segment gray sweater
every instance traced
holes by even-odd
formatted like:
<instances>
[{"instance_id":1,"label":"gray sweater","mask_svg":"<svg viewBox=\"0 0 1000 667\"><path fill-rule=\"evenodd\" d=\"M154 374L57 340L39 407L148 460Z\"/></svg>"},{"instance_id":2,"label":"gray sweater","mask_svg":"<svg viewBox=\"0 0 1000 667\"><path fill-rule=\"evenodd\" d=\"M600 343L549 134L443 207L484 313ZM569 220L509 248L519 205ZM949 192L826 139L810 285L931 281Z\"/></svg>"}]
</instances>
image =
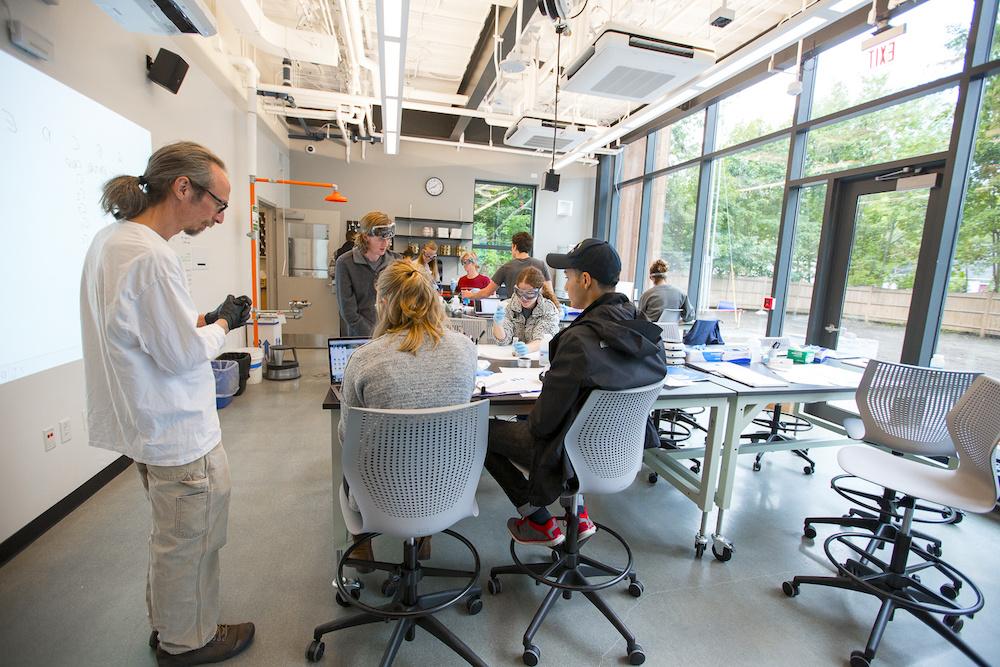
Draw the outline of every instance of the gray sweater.
<instances>
[{"instance_id":1,"label":"gray sweater","mask_svg":"<svg viewBox=\"0 0 1000 667\"><path fill-rule=\"evenodd\" d=\"M647 320L653 322L658 322L664 310L680 310L679 316L682 321L689 321L695 318L694 310L689 302L686 294L678 288L671 285L662 284L654 286L647 290L641 295L638 306L639 313Z\"/></svg>"},{"instance_id":2,"label":"gray sweater","mask_svg":"<svg viewBox=\"0 0 1000 667\"><path fill-rule=\"evenodd\" d=\"M469 338L455 331L447 330L436 348L428 339L415 354L398 350L402 340L401 334L388 334L375 339L356 350L350 358L345 370L342 388L342 402L343 406L385 409L405 409L439 407L468 403L473 393L476 367L476 349ZM342 411L339 433L343 442L345 423Z\"/></svg>"},{"instance_id":3,"label":"gray sweater","mask_svg":"<svg viewBox=\"0 0 1000 667\"><path fill-rule=\"evenodd\" d=\"M341 320L347 323L346 336L370 336L377 322L376 301L376 281L379 273L399 256L388 250L375 264L370 263L359 248L355 247L338 258L335 265L335 284Z\"/></svg>"}]
</instances>

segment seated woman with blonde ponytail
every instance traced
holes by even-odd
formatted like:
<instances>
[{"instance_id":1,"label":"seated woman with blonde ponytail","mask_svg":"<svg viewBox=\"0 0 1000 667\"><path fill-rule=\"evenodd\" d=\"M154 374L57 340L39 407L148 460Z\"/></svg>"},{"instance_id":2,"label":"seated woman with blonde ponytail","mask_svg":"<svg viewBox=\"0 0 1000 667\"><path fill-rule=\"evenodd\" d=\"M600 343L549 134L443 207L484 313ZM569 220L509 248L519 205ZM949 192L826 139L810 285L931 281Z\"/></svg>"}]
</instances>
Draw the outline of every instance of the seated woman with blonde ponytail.
<instances>
[{"instance_id":1,"label":"seated woman with blonde ponytail","mask_svg":"<svg viewBox=\"0 0 1000 667\"><path fill-rule=\"evenodd\" d=\"M372 340L354 352L346 366L342 388L342 405L350 407L385 409L407 409L440 407L468 403L473 393L476 368L476 349L470 338L446 327L444 307L428 272L412 260L398 260L380 272L376 285L378 317ZM369 541L355 552L358 559L372 559ZM339 433L343 441L345 423L342 411ZM424 547L422 557L430 550Z\"/></svg>"}]
</instances>

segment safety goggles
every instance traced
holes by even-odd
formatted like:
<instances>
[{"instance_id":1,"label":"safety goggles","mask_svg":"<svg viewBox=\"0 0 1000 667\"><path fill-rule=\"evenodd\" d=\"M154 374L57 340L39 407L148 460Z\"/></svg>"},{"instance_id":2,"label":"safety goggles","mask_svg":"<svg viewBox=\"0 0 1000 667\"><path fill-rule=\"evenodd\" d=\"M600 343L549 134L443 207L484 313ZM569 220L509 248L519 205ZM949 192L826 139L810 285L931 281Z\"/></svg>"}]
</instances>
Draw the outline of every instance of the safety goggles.
<instances>
[{"instance_id":1,"label":"safety goggles","mask_svg":"<svg viewBox=\"0 0 1000 667\"><path fill-rule=\"evenodd\" d=\"M538 288L528 289L526 290L518 288L515 288L514 291L517 297L523 301L529 301L537 297L540 291Z\"/></svg>"},{"instance_id":2,"label":"safety goggles","mask_svg":"<svg viewBox=\"0 0 1000 667\"><path fill-rule=\"evenodd\" d=\"M474 260L470 258L466 258L466 259L461 260L461 264L464 266L472 264L475 264L475 260Z\"/></svg>"},{"instance_id":3,"label":"safety goggles","mask_svg":"<svg viewBox=\"0 0 1000 667\"><path fill-rule=\"evenodd\" d=\"M389 225L381 225L373 227L367 234L369 236L373 236L385 239L392 239L395 235L395 228L393 223Z\"/></svg>"}]
</instances>

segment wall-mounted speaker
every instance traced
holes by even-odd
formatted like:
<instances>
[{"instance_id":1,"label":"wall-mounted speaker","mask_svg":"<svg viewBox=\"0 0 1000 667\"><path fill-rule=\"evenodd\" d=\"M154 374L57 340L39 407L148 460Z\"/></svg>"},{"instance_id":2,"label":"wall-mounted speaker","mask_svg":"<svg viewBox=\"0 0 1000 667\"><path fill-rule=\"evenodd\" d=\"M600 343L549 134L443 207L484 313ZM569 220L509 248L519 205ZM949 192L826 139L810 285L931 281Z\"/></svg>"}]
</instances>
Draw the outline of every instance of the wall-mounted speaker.
<instances>
[{"instance_id":1,"label":"wall-mounted speaker","mask_svg":"<svg viewBox=\"0 0 1000 667\"><path fill-rule=\"evenodd\" d=\"M160 48L155 59L146 56L147 72L147 78L175 94L177 93L189 68L188 63L178 55L168 50Z\"/></svg>"}]
</instances>

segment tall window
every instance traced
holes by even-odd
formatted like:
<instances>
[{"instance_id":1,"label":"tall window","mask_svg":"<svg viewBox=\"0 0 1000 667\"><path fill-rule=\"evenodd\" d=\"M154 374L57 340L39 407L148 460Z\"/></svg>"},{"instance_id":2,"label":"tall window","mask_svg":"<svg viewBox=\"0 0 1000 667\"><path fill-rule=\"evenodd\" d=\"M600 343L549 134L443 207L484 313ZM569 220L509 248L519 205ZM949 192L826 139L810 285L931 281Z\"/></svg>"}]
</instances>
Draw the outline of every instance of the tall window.
<instances>
[{"instance_id":1,"label":"tall window","mask_svg":"<svg viewBox=\"0 0 1000 667\"><path fill-rule=\"evenodd\" d=\"M784 334L795 337L797 343L804 341L808 318L812 303L813 284L815 280L827 184L823 183L799 189L798 213L794 237L792 262L785 309Z\"/></svg>"},{"instance_id":2,"label":"tall window","mask_svg":"<svg viewBox=\"0 0 1000 667\"><path fill-rule=\"evenodd\" d=\"M525 231L533 234L536 187L532 185L522 185L480 181L476 181L474 198L473 219L473 250L477 253L481 266L480 271L486 275L492 275L500 265L511 259L511 238L515 233Z\"/></svg>"},{"instance_id":3,"label":"tall window","mask_svg":"<svg viewBox=\"0 0 1000 667\"><path fill-rule=\"evenodd\" d=\"M723 149L791 126L795 101L795 97L787 94L787 88L791 80L787 75L773 75L741 91L722 99L719 103L719 117L715 149Z\"/></svg>"},{"instance_id":4,"label":"tall window","mask_svg":"<svg viewBox=\"0 0 1000 667\"><path fill-rule=\"evenodd\" d=\"M967 180L961 224L950 276L944 314L936 352L944 357L943 363L950 368L969 369L1000 375L1000 208L996 207L1000 187L1000 76L993 76L985 83L979 115L972 163Z\"/></svg>"},{"instance_id":5,"label":"tall window","mask_svg":"<svg viewBox=\"0 0 1000 667\"><path fill-rule=\"evenodd\" d=\"M958 72L962 69L964 53L974 4L973 0L932 0L892 19L892 26L904 29L902 34L866 49L863 44L872 37L867 31L819 54L812 117L818 117Z\"/></svg>"},{"instance_id":6,"label":"tall window","mask_svg":"<svg viewBox=\"0 0 1000 667\"><path fill-rule=\"evenodd\" d=\"M658 258L664 259L668 265L668 282L686 292L688 284L694 232L699 174L699 166L692 166L657 177L651 183L652 193L646 263L647 268ZM644 290L644 284L639 291Z\"/></svg>"},{"instance_id":7,"label":"tall window","mask_svg":"<svg viewBox=\"0 0 1000 667\"><path fill-rule=\"evenodd\" d=\"M764 335L766 327L766 312L760 310L763 297L770 294L774 266L789 141L788 137L713 161L710 238L710 255L703 278L699 310L712 309L729 331L740 330L751 335Z\"/></svg>"}]
</instances>

